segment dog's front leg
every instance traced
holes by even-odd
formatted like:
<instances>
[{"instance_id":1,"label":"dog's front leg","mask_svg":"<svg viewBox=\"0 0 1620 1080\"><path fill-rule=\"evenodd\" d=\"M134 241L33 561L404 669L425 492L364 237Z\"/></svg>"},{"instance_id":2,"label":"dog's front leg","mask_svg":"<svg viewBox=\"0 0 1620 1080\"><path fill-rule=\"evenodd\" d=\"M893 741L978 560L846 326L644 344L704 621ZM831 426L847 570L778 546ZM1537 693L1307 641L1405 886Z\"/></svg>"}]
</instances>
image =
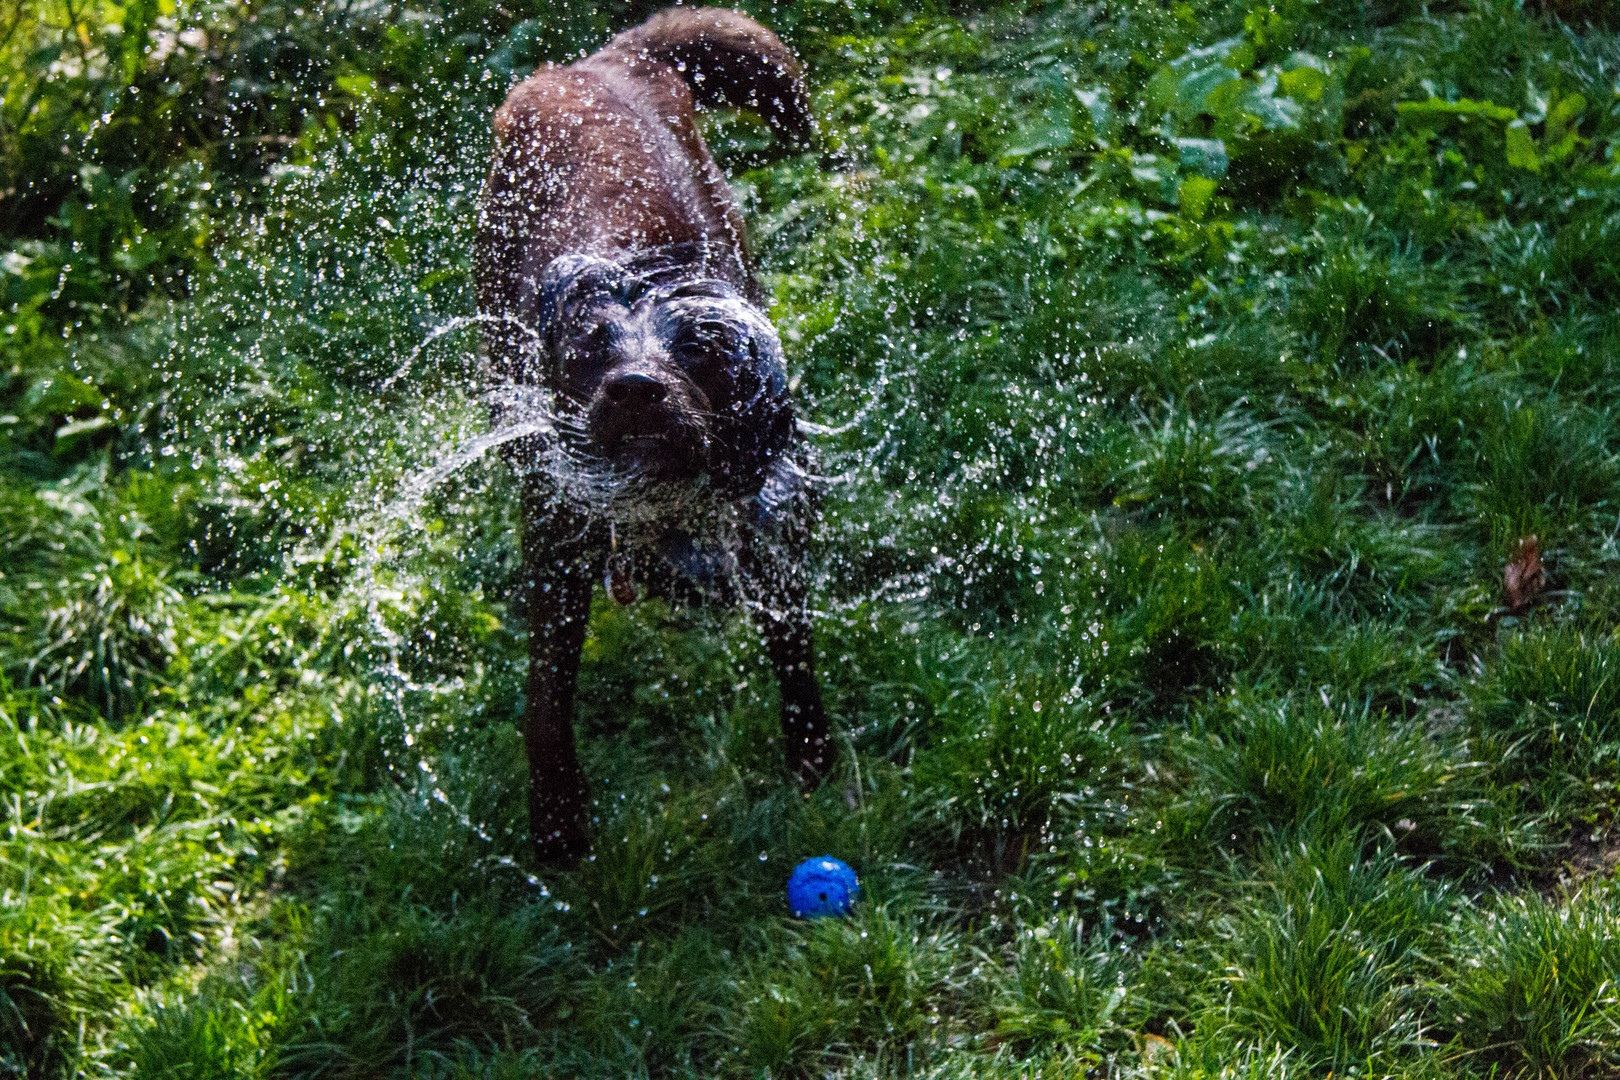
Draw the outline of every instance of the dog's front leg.
<instances>
[{"instance_id":1,"label":"dog's front leg","mask_svg":"<svg viewBox=\"0 0 1620 1080\"><path fill-rule=\"evenodd\" d=\"M763 605L757 610L756 621L765 640L767 651L778 679L781 701L781 723L788 763L795 771L806 790L813 789L825 777L835 759L835 749L831 740L828 719L815 673L813 636L802 594L773 599L785 602L784 608L773 610L774 604Z\"/></svg>"},{"instance_id":2,"label":"dog's front leg","mask_svg":"<svg viewBox=\"0 0 1620 1080\"><path fill-rule=\"evenodd\" d=\"M529 658L524 715L524 739L529 768L529 802L531 839L541 863L567 862L584 854L589 848L588 814L589 798L574 739L574 697L582 647L586 631L593 577L584 519L560 505L542 477L528 477L523 488L523 575L528 598Z\"/></svg>"},{"instance_id":3,"label":"dog's front leg","mask_svg":"<svg viewBox=\"0 0 1620 1080\"><path fill-rule=\"evenodd\" d=\"M787 761L807 790L814 788L828 773L836 755L814 665L814 640L808 613L804 559L816 511L802 485L802 470L780 467L743 527L742 566L755 602L751 606L780 686L782 728Z\"/></svg>"}]
</instances>

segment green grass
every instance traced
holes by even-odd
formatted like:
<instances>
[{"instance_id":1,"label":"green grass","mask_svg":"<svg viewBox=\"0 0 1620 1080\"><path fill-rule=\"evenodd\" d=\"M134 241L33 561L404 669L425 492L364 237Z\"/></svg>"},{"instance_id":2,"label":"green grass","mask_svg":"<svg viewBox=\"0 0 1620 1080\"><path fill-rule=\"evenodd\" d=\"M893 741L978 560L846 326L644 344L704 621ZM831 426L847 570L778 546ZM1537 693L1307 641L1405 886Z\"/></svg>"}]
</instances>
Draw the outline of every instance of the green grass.
<instances>
[{"instance_id":1,"label":"green grass","mask_svg":"<svg viewBox=\"0 0 1620 1080\"><path fill-rule=\"evenodd\" d=\"M828 784L806 798L783 772L770 667L746 618L596 598L580 676L579 748L593 787L594 856L568 872L529 865L519 722L527 643L516 588L516 485L497 461L473 463L415 503L400 501L405 480L481 429L468 271L489 113L515 79L647 15L651 4L293 8L275 3L71 8L41 0L0 39L0 761L0 1077L799 1077L1591 1077L1620 1066L1616 800L1620 774L1620 104L1614 3L1376 2L805 4L757 9L805 58L825 146L788 157L745 115L704 120L748 218L805 416L840 433L817 438L824 519L811 556L821 675L844 755ZM847 920L795 921L782 897L793 864L829 852L856 867L864 896ZM1502 567L1532 533L1546 556L1548 591L1524 611L1504 607Z\"/></svg>"},{"instance_id":2,"label":"green grass","mask_svg":"<svg viewBox=\"0 0 1620 1080\"><path fill-rule=\"evenodd\" d=\"M1369 853L1354 833L1308 828L1279 835L1254 908L1225 920L1213 952L1224 964L1225 1000L1202 1021L1216 1038L1291 1046L1300 1063L1341 1073L1360 1067L1375 1072L1398 1064L1422 1039L1423 1015L1409 988L1448 913L1443 894L1383 852Z\"/></svg>"},{"instance_id":3,"label":"green grass","mask_svg":"<svg viewBox=\"0 0 1620 1080\"><path fill-rule=\"evenodd\" d=\"M1613 984L1619 958L1612 884L1603 883L1573 895L1548 898L1533 896L1507 898L1494 910L1479 911L1469 919L1456 949L1461 963L1454 980L1440 988L1437 1026L1451 1035L1449 1046L1465 1056L1543 1075L1568 1076L1612 1066L1615 1051L1616 1007Z\"/></svg>"}]
</instances>

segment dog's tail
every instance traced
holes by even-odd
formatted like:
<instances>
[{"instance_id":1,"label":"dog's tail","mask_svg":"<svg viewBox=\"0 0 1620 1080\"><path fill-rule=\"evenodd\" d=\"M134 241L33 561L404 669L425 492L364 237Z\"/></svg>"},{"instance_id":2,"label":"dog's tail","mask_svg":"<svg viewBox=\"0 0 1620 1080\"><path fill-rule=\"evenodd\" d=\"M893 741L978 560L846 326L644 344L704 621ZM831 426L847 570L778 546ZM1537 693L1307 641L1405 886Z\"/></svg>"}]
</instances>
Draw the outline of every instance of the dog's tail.
<instances>
[{"instance_id":1,"label":"dog's tail","mask_svg":"<svg viewBox=\"0 0 1620 1080\"><path fill-rule=\"evenodd\" d=\"M609 45L611 49L671 66L688 84L698 102L707 106L728 105L754 111L780 136L801 147L814 142L814 126L802 68L793 55L774 33L745 15L725 9L676 7L659 13L641 25L618 34Z\"/></svg>"}]
</instances>

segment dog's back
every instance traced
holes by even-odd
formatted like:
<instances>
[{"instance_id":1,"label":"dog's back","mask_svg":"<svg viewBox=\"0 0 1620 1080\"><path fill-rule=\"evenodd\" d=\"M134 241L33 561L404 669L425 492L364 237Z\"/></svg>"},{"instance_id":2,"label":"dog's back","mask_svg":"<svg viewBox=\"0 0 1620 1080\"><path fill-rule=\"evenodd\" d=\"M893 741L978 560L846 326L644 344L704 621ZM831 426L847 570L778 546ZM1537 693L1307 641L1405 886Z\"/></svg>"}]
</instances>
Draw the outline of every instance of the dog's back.
<instances>
[{"instance_id":1,"label":"dog's back","mask_svg":"<svg viewBox=\"0 0 1620 1080\"><path fill-rule=\"evenodd\" d=\"M729 281L746 296L757 297L742 224L725 181L695 127L694 104L727 104L755 111L782 136L801 141L810 135L812 123L801 68L776 36L744 15L725 10L676 8L618 35L598 53L568 66L545 66L513 90L495 117L495 161L482 198L475 271L480 310L534 326L537 283L548 264L559 255L583 253L608 257L683 244L704 250L707 275ZM494 328L489 336L496 368L514 373L515 355L500 355L521 347L520 331Z\"/></svg>"}]
</instances>

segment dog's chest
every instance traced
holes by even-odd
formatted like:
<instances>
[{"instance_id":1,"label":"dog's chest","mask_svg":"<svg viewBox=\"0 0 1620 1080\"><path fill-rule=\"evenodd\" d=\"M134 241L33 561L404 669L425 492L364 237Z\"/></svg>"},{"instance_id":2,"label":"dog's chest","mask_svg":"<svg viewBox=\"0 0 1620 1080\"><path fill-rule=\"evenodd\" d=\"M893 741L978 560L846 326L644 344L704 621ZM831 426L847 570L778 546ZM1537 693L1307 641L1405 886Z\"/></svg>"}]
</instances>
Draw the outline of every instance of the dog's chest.
<instances>
[{"instance_id":1,"label":"dog's chest","mask_svg":"<svg viewBox=\"0 0 1620 1080\"><path fill-rule=\"evenodd\" d=\"M608 553L603 578L610 595L621 603L634 602L644 591L678 606L720 604L729 606L752 599L770 584L759 577L781 577L780 563L797 563L802 556L794 525L803 525L806 471L798 453L777 458L761 491L749 499L733 501L693 501L667 516L655 515L613 520L608 529Z\"/></svg>"},{"instance_id":2,"label":"dog's chest","mask_svg":"<svg viewBox=\"0 0 1620 1080\"><path fill-rule=\"evenodd\" d=\"M727 505L656 528L649 523L610 527L609 550L603 578L610 595L621 604L632 603L643 594L662 598L677 606L736 603L742 594L742 563L739 557L744 541L739 525L739 514L735 505Z\"/></svg>"}]
</instances>

